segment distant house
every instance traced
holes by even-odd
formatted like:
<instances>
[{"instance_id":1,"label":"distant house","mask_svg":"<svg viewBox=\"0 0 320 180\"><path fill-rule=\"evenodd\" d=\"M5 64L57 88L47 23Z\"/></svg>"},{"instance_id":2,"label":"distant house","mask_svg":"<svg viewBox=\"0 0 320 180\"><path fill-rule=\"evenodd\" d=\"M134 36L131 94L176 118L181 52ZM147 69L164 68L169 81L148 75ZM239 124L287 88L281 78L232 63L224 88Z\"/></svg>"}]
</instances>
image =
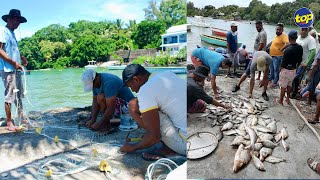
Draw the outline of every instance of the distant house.
<instances>
[{"instance_id":1,"label":"distant house","mask_svg":"<svg viewBox=\"0 0 320 180\"><path fill-rule=\"evenodd\" d=\"M181 49L187 46L187 24L182 24L184 25L173 26L166 30L166 34L161 35L162 41L162 45L160 46L162 49L162 51L170 51L171 54L177 54L180 50Z\"/></svg>"}]
</instances>

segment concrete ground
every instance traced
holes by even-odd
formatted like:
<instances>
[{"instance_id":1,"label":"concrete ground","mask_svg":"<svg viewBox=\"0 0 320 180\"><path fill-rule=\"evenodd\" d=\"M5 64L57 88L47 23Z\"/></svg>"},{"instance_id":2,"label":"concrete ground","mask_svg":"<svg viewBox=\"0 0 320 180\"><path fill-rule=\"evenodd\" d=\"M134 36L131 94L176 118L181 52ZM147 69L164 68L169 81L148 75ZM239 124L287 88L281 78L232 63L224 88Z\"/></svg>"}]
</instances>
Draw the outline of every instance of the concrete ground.
<instances>
[{"instance_id":1,"label":"concrete ground","mask_svg":"<svg viewBox=\"0 0 320 180\"><path fill-rule=\"evenodd\" d=\"M272 155L286 159L288 161L276 164L271 164L267 162L263 163L265 167L266 171L264 172L257 170L252 161L245 167L237 173L233 173L232 169L235 155L237 149L230 145L235 136L225 136L219 143L216 149L209 155L200 159L194 160L188 160L188 169L187 173L188 177L193 179L198 178L204 179L223 178L270 178L306 178L319 179L320 176L310 169L306 163L308 158L315 158L320 160L320 142L312 132L305 124L296 111L293 106L281 106L274 103L274 98L278 98L280 93L278 89L268 89L267 92L269 96L269 108L262 113L267 114L278 120L277 125L277 130L279 131L286 125L289 137L286 141L290 145L290 150L286 152L285 151L281 144L275 148ZM223 76L217 76L217 84L224 92L221 94L235 96L240 94L248 98L249 84L248 79L242 84L241 88L238 92L234 93L231 92L232 87L238 82L239 78L226 78ZM196 118L199 114L188 114L188 136L199 131L207 131L215 134L218 130L219 126L212 128L210 120ZM253 93L254 97L261 97L262 89L257 89L258 81L256 81L256 86ZM206 82L205 88L207 91L211 91L210 83Z\"/></svg>"},{"instance_id":2,"label":"concrete ground","mask_svg":"<svg viewBox=\"0 0 320 180\"><path fill-rule=\"evenodd\" d=\"M140 151L128 154L122 154L118 151L122 143L124 143L127 132L120 131L115 125L116 132L106 135L102 133L99 134L91 131L86 128L82 128L78 129L78 121L88 116L88 108L62 108L44 112L33 112L29 115L31 119L35 119L37 123L45 122L45 127L41 132L52 138L57 135L59 139L71 140L71 144L60 140L57 144L51 139L42 135L37 134L34 129L24 132L16 133L8 132L1 126L0 131L0 179L46 179L46 177L39 175L38 171L39 167L50 160L59 159L72 160L75 166L83 163L83 167L93 165L88 169L75 174L58 177L52 177L52 179L106 179L105 175L97 169L101 159L107 159L112 169L112 177L115 179L144 179L147 167L151 162L143 160ZM68 169L66 165L55 163L51 166L54 172L57 172L57 168L64 170ZM137 137L143 133L143 130L138 129L131 133L131 137ZM92 152L93 148L97 150L99 158L94 157Z\"/></svg>"}]
</instances>

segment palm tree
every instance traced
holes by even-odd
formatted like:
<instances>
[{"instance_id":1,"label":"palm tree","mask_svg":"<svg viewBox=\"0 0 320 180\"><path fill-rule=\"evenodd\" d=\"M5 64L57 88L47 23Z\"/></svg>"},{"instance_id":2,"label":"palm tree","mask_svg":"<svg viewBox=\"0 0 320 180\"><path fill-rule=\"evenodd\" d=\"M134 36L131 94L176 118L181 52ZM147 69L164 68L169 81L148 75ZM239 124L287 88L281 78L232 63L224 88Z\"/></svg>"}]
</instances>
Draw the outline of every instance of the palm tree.
<instances>
[{"instance_id":1,"label":"palm tree","mask_svg":"<svg viewBox=\"0 0 320 180\"><path fill-rule=\"evenodd\" d=\"M129 20L129 23L127 24L126 25L129 32L131 32L136 28L137 24L136 25L136 20Z\"/></svg>"}]
</instances>

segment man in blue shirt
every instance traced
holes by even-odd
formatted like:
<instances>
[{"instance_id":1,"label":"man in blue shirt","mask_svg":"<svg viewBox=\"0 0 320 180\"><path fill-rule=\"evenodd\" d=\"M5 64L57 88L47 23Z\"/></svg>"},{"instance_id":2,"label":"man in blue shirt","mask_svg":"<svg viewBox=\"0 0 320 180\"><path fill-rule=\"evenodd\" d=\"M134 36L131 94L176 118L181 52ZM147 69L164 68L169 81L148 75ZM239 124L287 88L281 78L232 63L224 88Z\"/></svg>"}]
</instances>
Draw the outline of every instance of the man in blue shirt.
<instances>
[{"instance_id":1,"label":"man in blue shirt","mask_svg":"<svg viewBox=\"0 0 320 180\"><path fill-rule=\"evenodd\" d=\"M234 55L237 51L238 47L237 28L237 24L235 23L231 23L231 29L232 30L228 31L226 38L227 38L227 48L230 55L230 59L234 64L234 73L236 73L236 68L237 66L235 61L234 60Z\"/></svg>"},{"instance_id":2,"label":"man in blue shirt","mask_svg":"<svg viewBox=\"0 0 320 180\"><path fill-rule=\"evenodd\" d=\"M109 132L112 130L110 120L113 116L115 111L116 103L116 99L119 98L127 102L128 102L134 99L134 97L132 93L128 87L123 86L123 83L121 79L115 75L107 73L98 73L91 69L84 71L82 76L82 80L84 87L85 92L93 91L92 111L90 116L87 120L86 125L93 130L105 131ZM100 111L103 115L100 121L96 121L99 113Z\"/></svg>"},{"instance_id":3,"label":"man in blue shirt","mask_svg":"<svg viewBox=\"0 0 320 180\"><path fill-rule=\"evenodd\" d=\"M203 48L198 48L193 51L191 57L192 62L194 66L198 66L203 65L209 68L210 69L211 79L211 85L216 99L219 98L219 95L217 91L216 82L216 77L218 73L219 69L219 67L222 67L224 69L230 68L232 64L232 62L219 53L212 51L205 47L201 47Z\"/></svg>"},{"instance_id":4,"label":"man in blue shirt","mask_svg":"<svg viewBox=\"0 0 320 180\"><path fill-rule=\"evenodd\" d=\"M15 28L16 30L20 24L28 21L22 16L19 10L15 9L11 9L8 15L3 15L2 19L7 23L5 27L0 27L0 66L1 76L4 83L5 91L4 95L5 109L6 114L7 118L7 129L10 131L15 131L19 129L12 123L11 114L11 104L14 102L18 109L18 116L20 120L25 123L26 121L23 116L23 108L22 104L23 90L21 79L21 74L18 70L23 68L21 64L21 59L26 67L27 61L25 57L21 56L19 50L17 41L14 32Z\"/></svg>"}]
</instances>

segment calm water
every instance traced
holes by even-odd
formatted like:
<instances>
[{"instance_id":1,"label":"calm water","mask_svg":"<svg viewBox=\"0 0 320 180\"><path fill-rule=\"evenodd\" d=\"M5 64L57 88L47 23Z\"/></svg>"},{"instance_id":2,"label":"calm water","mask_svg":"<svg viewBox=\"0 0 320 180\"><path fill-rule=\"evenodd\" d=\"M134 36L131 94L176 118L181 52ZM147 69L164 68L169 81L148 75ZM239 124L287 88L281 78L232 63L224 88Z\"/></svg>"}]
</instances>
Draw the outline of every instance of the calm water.
<instances>
[{"instance_id":1,"label":"calm water","mask_svg":"<svg viewBox=\"0 0 320 180\"><path fill-rule=\"evenodd\" d=\"M250 23L248 22L238 22L237 20L238 28L238 41L243 43L246 44L248 52L252 52L253 51L254 41L257 34L257 32L255 26L255 22ZM211 29L209 28L204 28L195 26L191 26L191 31L187 33L187 38L188 42L187 46L188 56L188 61L191 61L190 56L192 52L196 47L196 45L203 46L213 46L209 44L201 41L200 36L200 34L204 34L211 35ZM204 21L214 27L222 29L229 30L230 29L230 25L232 21L218 20L220 19L214 19L207 17L203 17ZM275 31L276 26L272 25L264 25L264 28L267 34L267 42L269 43L276 36ZM287 34L290 30L290 29L294 29L299 30L297 29L299 28L291 26L293 27L285 27L283 31ZM188 17L187 19L188 23L191 23L191 21L195 21L197 18Z\"/></svg>"},{"instance_id":2,"label":"calm water","mask_svg":"<svg viewBox=\"0 0 320 180\"><path fill-rule=\"evenodd\" d=\"M63 107L83 107L91 105L92 99L92 92L86 93L84 92L81 80L81 75L87 69L81 68L79 69L51 70L32 71L31 74L26 76L27 80L27 94L33 106L31 106L24 97L23 101L24 108L26 112L33 111L46 110ZM4 108L3 94L4 90L3 84L1 81L0 86L0 117L5 117ZM97 72L106 72L114 74L121 78L122 70L108 70L105 68L96 68ZM186 75L184 74L177 75L185 80ZM12 109L13 114L16 114L15 107L14 105ZM24 78L23 81L24 84Z\"/></svg>"}]
</instances>

